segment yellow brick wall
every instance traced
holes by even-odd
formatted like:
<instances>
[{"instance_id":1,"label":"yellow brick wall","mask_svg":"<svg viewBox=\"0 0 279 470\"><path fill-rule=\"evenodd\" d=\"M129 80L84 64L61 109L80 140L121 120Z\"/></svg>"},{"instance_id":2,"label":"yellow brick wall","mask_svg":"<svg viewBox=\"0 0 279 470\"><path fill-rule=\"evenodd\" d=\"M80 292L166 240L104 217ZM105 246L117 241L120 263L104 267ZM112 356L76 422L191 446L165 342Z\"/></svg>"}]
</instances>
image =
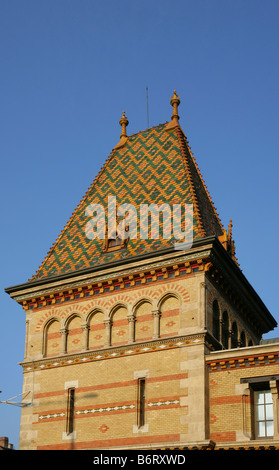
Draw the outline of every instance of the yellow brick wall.
<instances>
[{"instance_id":1,"label":"yellow brick wall","mask_svg":"<svg viewBox=\"0 0 279 470\"><path fill-rule=\"evenodd\" d=\"M188 372L184 366L181 371L180 361L181 357L186 358L187 354L179 349L151 352L138 356L115 358L92 363L67 366L35 372L35 387L32 430L36 432L37 438L32 440L35 447L68 445L68 441L61 438L66 429L66 417L54 417L55 414L66 413L67 403L67 385L76 384L76 411L82 411L86 409L131 406L132 408L76 415L75 422L76 435L75 440L77 448L86 447L106 446L106 441L110 441L112 445L127 445L144 440L148 443L155 436L159 441L170 440L179 441L181 434L186 432L186 426L180 422L180 416L188 414L186 402L188 390L184 383L188 376ZM146 376L146 421L148 428L145 433L137 429L137 378L142 375ZM52 418L39 418L51 414ZM32 372L24 374L32 376ZM20 447L24 446L23 439Z\"/></svg>"},{"instance_id":2,"label":"yellow brick wall","mask_svg":"<svg viewBox=\"0 0 279 470\"><path fill-rule=\"evenodd\" d=\"M107 294L91 299L83 299L46 308L27 311L28 329L26 348L24 390L34 390L33 406L23 409L20 442L20 448L69 448L74 442L66 437L67 387L74 383L76 398L76 407L74 444L77 448L118 447L149 444L153 442L176 442L195 439L202 440L205 436L205 413L200 411L200 403L205 401L204 339L190 339L177 347L168 339L187 334L197 333L203 329L203 314L200 310L200 284L203 280L203 273L151 285ZM141 374L146 375L146 425L140 430L137 425L137 402L138 378ZM135 348L138 343L130 342L130 324L127 317L135 317L135 341L152 341L154 351L136 353L131 356L126 354L130 344ZM112 319L111 345L105 345L108 359L82 362L83 357L104 351L106 328L102 321ZM154 338L155 327L152 313L160 311L159 338ZM67 346L69 353L61 354L63 341L59 331L68 329ZM121 347L122 356L112 358L109 354ZM68 359L77 360L76 365L66 365ZM84 339L87 331L89 336L87 344ZM118 406L119 410L106 410Z\"/></svg>"},{"instance_id":3,"label":"yellow brick wall","mask_svg":"<svg viewBox=\"0 0 279 470\"><path fill-rule=\"evenodd\" d=\"M247 354L248 348L240 348L235 353L236 360L231 350L231 358L225 358L219 361L212 371L209 372L209 379L210 421L210 438L216 442L239 441L254 439L252 416L252 393L249 388L249 384L241 384L241 379L245 379L253 377L264 377L279 373L279 363L271 362L266 354L266 360L263 360L264 356L251 355ZM251 361L259 356L263 365L257 360ZM255 347L252 352L258 351Z\"/></svg>"}]
</instances>

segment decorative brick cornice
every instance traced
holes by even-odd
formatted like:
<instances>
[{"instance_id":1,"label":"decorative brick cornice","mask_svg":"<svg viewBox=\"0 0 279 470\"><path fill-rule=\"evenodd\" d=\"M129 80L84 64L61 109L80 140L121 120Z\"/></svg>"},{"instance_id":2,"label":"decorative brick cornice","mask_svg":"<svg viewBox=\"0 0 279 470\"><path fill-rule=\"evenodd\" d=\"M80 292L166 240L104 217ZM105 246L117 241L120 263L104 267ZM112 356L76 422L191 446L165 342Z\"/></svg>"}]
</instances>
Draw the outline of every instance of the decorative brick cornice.
<instances>
[{"instance_id":1,"label":"decorative brick cornice","mask_svg":"<svg viewBox=\"0 0 279 470\"><path fill-rule=\"evenodd\" d=\"M257 354L238 357L234 357L215 360L208 360L207 365L210 372L214 372L221 371L229 369L239 369L255 367L270 365L279 363L279 353L262 352L262 353Z\"/></svg>"},{"instance_id":2,"label":"decorative brick cornice","mask_svg":"<svg viewBox=\"0 0 279 470\"><path fill-rule=\"evenodd\" d=\"M205 271L207 266L210 252L208 252L188 256L168 265L164 262L158 263L154 263L148 267L148 270L133 269L105 276L100 276L94 279L69 284L64 290L61 286L56 288L41 290L35 293L16 296L15 300L23 306L24 310L48 308L58 304L93 298L100 295L114 293L136 287L152 284L159 282L174 279L183 276L191 276L198 272Z\"/></svg>"}]
</instances>

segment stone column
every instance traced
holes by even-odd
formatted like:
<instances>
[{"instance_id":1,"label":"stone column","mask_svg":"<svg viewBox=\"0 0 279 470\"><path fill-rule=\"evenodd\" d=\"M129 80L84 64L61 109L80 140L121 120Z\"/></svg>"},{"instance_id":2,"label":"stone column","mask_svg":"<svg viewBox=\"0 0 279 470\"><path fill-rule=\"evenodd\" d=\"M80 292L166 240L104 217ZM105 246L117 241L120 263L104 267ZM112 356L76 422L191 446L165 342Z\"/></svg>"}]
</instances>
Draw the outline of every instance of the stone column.
<instances>
[{"instance_id":1,"label":"stone column","mask_svg":"<svg viewBox=\"0 0 279 470\"><path fill-rule=\"evenodd\" d=\"M135 324L136 320L135 316L131 315L127 317L129 325L129 334L128 343L132 343L135 342Z\"/></svg>"},{"instance_id":2,"label":"stone column","mask_svg":"<svg viewBox=\"0 0 279 470\"><path fill-rule=\"evenodd\" d=\"M67 350L67 340L68 330L66 328L62 328L61 330L60 328L61 338L61 354L66 354Z\"/></svg>"},{"instance_id":3,"label":"stone column","mask_svg":"<svg viewBox=\"0 0 279 470\"><path fill-rule=\"evenodd\" d=\"M273 401L273 412L274 418L273 416L274 422L274 439L279 439L279 432L278 413L278 405L279 407L278 400L278 386L276 380L270 380L269 384L272 395Z\"/></svg>"},{"instance_id":4,"label":"stone column","mask_svg":"<svg viewBox=\"0 0 279 470\"><path fill-rule=\"evenodd\" d=\"M201 282L200 285L200 295L199 310L198 315L199 315L198 319L198 323L201 328L206 329L207 327L207 287L205 282Z\"/></svg>"},{"instance_id":5,"label":"stone column","mask_svg":"<svg viewBox=\"0 0 279 470\"><path fill-rule=\"evenodd\" d=\"M222 336L223 324L222 313L224 310L223 305L222 307L222 303L220 306L219 313L219 342L222 343Z\"/></svg>"},{"instance_id":6,"label":"stone column","mask_svg":"<svg viewBox=\"0 0 279 470\"><path fill-rule=\"evenodd\" d=\"M155 310L151 312L153 313L152 314L154 319L154 326L153 339L156 339L160 337L160 323L161 313L159 310Z\"/></svg>"},{"instance_id":7,"label":"stone column","mask_svg":"<svg viewBox=\"0 0 279 470\"><path fill-rule=\"evenodd\" d=\"M112 323L111 319L107 319L109 320L104 320L105 328L105 347L107 347L111 346L111 331Z\"/></svg>"},{"instance_id":8,"label":"stone column","mask_svg":"<svg viewBox=\"0 0 279 470\"><path fill-rule=\"evenodd\" d=\"M88 325L86 324L84 324L81 326L83 338L82 351L84 351L88 350L89 344L89 331L90 329Z\"/></svg>"},{"instance_id":9,"label":"stone column","mask_svg":"<svg viewBox=\"0 0 279 470\"><path fill-rule=\"evenodd\" d=\"M242 428L236 431L236 441L241 441L253 438L252 437L249 422L249 412L251 409L251 405L250 400L251 392L248 383L243 383L239 384L235 384L235 395L241 396L242 418Z\"/></svg>"},{"instance_id":10,"label":"stone column","mask_svg":"<svg viewBox=\"0 0 279 470\"><path fill-rule=\"evenodd\" d=\"M28 347L29 331L29 319L26 319L26 327L25 344L25 348L24 359L26 359L28 355Z\"/></svg>"},{"instance_id":11,"label":"stone column","mask_svg":"<svg viewBox=\"0 0 279 470\"><path fill-rule=\"evenodd\" d=\"M233 330L229 329L228 334L228 349L231 349L232 347L232 331Z\"/></svg>"}]
</instances>

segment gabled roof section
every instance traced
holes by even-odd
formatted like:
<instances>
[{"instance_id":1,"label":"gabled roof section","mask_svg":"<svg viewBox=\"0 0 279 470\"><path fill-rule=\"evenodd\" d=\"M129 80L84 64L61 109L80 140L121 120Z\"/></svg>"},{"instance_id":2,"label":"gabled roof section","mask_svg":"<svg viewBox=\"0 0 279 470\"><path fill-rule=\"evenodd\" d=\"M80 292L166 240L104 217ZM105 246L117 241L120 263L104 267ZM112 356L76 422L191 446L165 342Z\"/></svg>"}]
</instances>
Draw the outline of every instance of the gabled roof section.
<instances>
[{"instance_id":1,"label":"gabled roof section","mask_svg":"<svg viewBox=\"0 0 279 470\"><path fill-rule=\"evenodd\" d=\"M113 150L49 252L40 267L31 280L38 280L73 272L118 260L124 260L140 254L155 252L161 249L171 247L176 240L172 239L145 239L129 240L120 250L108 251L104 249L104 240L90 239L86 236L85 227L89 219L86 213L86 209L91 203L99 204L106 208L108 201L108 196L116 196L118 204L130 203L139 211L141 204L193 204L193 241L212 235L223 237L225 232L219 218L190 149L187 139L178 122L179 118L177 110L180 101L175 91L171 101L173 108L173 113L171 121L127 137L126 128L128 121L124 113L120 121L122 128L120 141Z\"/></svg>"}]
</instances>

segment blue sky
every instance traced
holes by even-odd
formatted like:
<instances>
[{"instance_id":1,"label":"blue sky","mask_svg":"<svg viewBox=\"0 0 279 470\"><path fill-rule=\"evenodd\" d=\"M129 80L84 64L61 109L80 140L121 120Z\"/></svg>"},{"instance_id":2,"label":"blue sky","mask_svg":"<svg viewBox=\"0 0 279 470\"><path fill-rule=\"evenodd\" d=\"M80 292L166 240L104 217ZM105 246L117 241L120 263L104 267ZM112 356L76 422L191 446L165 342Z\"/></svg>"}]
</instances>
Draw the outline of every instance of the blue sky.
<instances>
[{"instance_id":1,"label":"blue sky","mask_svg":"<svg viewBox=\"0 0 279 470\"><path fill-rule=\"evenodd\" d=\"M172 110L169 101L175 88L182 99L179 109L181 126L186 134L224 226L232 219L237 256L242 270L273 315L279 321L277 294L278 237L278 149L279 69L278 60L279 30L278 26L279 0L159 0L122 1L70 0L10 0L0 3L0 105L1 206L2 218L0 262L1 342L0 388L2 401L22 392L22 374L20 365L24 352L25 316L23 310L4 293L4 288L27 281L35 272L112 149L119 140L120 132L119 120L124 109L129 120L128 135L147 128L146 89L148 85L150 126L170 120ZM18 449L20 409L9 405L0 404L0 435L6 435ZM278 337L279 333L277 328L265 337Z\"/></svg>"}]
</instances>

